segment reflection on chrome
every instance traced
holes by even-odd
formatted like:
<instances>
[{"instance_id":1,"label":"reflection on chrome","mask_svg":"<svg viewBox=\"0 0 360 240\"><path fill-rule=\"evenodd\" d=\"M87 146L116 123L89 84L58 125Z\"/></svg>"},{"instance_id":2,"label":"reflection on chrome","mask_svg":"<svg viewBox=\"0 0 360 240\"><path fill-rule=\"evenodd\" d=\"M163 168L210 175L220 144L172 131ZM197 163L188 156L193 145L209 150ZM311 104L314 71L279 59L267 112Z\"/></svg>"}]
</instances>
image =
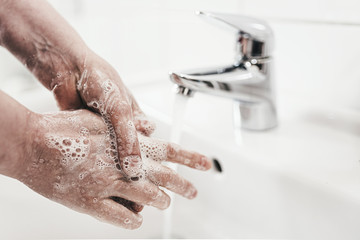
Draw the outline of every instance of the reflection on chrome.
<instances>
[{"instance_id":1,"label":"reflection on chrome","mask_svg":"<svg viewBox=\"0 0 360 240\"><path fill-rule=\"evenodd\" d=\"M188 96L192 96L196 91L233 99L235 104L234 113L235 125L241 125L242 128L250 130L265 130L275 127L277 124L276 108L271 75L271 65L272 63L271 54L273 46L273 36L271 28L263 21L249 17L235 15L212 13L206 13L200 11L196 13L207 20L213 21L226 27L236 31L237 35L236 44L236 54L234 63L229 66L210 69L200 69L182 72L170 72L170 78L177 86L177 93Z\"/></svg>"}]
</instances>

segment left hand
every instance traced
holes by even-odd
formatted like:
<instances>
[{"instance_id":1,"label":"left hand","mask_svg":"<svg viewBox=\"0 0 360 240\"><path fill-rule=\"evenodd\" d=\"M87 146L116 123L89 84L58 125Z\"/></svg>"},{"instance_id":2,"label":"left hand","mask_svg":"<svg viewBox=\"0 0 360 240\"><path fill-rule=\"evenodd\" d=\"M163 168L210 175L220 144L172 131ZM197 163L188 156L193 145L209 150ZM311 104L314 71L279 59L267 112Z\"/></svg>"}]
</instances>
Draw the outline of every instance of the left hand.
<instances>
[{"instance_id":1,"label":"left hand","mask_svg":"<svg viewBox=\"0 0 360 240\"><path fill-rule=\"evenodd\" d=\"M21 61L47 88L53 91L60 107L63 110L70 110L86 108L101 114L106 121L109 129L112 129L117 141L117 153L120 159L120 165L127 175L131 177L138 177L143 174L141 155L136 130L148 135L154 130L153 125L147 121L131 95L121 80L117 72L105 61L90 50L82 39L68 23L44 0L22 1L8 1L0 0L0 45L5 47ZM131 163L125 171L124 162Z\"/></svg>"},{"instance_id":2,"label":"left hand","mask_svg":"<svg viewBox=\"0 0 360 240\"><path fill-rule=\"evenodd\" d=\"M137 178L144 174L139 144L136 131L139 131L148 137L154 130L155 126L147 119L130 92L122 82L117 72L105 61L90 51L85 58L83 65L79 67L80 71L77 81L70 84L64 84L64 79L52 88L61 109L76 109L84 107L101 114L111 132L115 136L117 145L117 152L119 159L121 168L128 177ZM125 162L128 163L125 169Z\"/></svg>"}]
</instances>

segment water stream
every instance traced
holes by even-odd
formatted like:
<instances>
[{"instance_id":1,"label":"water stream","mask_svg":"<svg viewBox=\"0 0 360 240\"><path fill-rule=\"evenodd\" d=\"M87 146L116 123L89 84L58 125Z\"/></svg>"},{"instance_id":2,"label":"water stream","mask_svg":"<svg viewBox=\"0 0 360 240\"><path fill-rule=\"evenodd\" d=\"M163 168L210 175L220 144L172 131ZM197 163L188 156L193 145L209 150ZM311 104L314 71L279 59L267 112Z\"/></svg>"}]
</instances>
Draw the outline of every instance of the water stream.
<instances>
[{"instance_id":1,"label":"water stream","mask_svg":"<svg viewBox=\"0 0 360 240\"><path fill-rule=\"evenodd\" d=\"M180 145L180 142L185 113L186 113L186 108L189 97L183 96L179 94L175 94L173 102L172 122L170 137L169 141ZM167 191L165 192L171 197L172 201L170 206L164 212L163 238L166 239L172 238L172 219L174 204L174 198L175 196L173 192ZM177 164L167 162L166 165L176 171L177 171Z\"/></svg>"}]
</instances>

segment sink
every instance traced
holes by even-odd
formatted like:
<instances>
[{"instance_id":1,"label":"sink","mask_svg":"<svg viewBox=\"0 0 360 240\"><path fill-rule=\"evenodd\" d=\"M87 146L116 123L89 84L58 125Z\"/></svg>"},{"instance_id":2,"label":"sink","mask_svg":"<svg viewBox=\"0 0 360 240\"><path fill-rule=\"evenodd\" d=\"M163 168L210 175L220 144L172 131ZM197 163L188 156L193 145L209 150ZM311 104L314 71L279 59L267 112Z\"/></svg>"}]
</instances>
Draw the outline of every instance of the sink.
<instances>
[{"instance_id":1,"label":"sink","mask_svg":"<svg viewBox=\"0 0 360 240\"><path fill-rule=\"evenodd\" d=\"M334 239L360 237L360 231L357 225L360 219L360 113L356 111L304 100L303 96L298 96L294 93L278 94L279 117L280 122L278 127L270 131L258 132L239 130L234 132L232 120L232 101L197 93L189 101L181 143L185 147L199 151L216 158L222 166L223 172L213 172L201 174L182 167L178 171L194 182L199 190L198 199L193 202L177 197L174 202L174 236L193 238L326 238ZM161 129L169 125L172 107L171 101L164 100L172 98L171 84L164 81L137 89L134 93L138 101L146 103L147 113L162 120ZM158 131L159 137L167 137L166 133Z\"/></svg>"},{"instance_id":2,"label":"sink","mask_svg":"<svg viewBox=\"0 0 360 240\"><path fill-rule=\"evenodd\" d=\"M302 96L291 93L278 95L279 115L279 126L272 130L261 132L240 130L234 131L232 119L232 101L196 93L194 98L189 99L184 119L184 130L180 141L181 145L189 149L198 151L217 159L222 169L221 173L215 169L205 172L200 172L180 166L178 172L194 183L198 190L198 197L191 201L176 195L172 203L174 205L172 235L177 238L310 238L350 239L359 237L360 207L360 113L353 110L304 100ZM162 211L148 207L143 210L144 222L141 228L134 231L126 230L102 223L86 215L78 213L38 195L20 183L4 176L0 176L0 185L3 190L0 194L0 238L161 238L164 215ZM139 103L148 116L156 122L158 128L153 136L165 139L170 138L173 91L171 83L166 79L130 87ZM14 97L32 110L40 112L56 110L56 105L50 93L42 88L36 88Z\"/></svg>"}]
</instances>

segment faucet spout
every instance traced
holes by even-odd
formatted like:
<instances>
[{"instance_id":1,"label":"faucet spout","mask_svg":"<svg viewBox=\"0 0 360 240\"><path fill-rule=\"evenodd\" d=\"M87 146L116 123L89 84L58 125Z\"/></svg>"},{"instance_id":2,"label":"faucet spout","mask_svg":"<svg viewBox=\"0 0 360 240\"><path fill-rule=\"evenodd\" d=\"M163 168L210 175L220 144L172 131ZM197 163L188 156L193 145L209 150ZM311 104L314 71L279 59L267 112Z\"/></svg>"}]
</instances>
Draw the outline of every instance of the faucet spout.
<instances>
[{"instance_id":1,"label":"faucet spout","mask_svg":"<svg viewBox=\"0 0 360 240\"><path fill-rule=\"evenodd\" d=\"M183 95L192 95L196 92L200 92L222 97L230 98L234 100L234 118L238 120L240 114L241 127L245 129L254 130L263 130L273 128L276 124L276 111L273 99L270 83L267 72L263 65L242 64L227 67L211 69L201 69L179 73L180 72L170 72L170 78L177 86L177 92Z\"/></svg>"},{"instance_id":2,"label":"faucet spout","mask_svg":"<svg viewBox=\"0 0 360 240\"><path fill-rule=\"evenodd\" d=\"M192 90L183 86L182 86L175 84L174 89L176 94L179 94L186 97L193 97L195 92Z\"/></svg>"},{"instance_id":3,"label":"faucet spout","mask_svg":"<svg viewBox=\"0 0 360 240\"><path fill-rule=\"evenodd\" d=\"M223 97L231 98L238 101L253 102L262 101L267 92L266 75L260 71L258 67L254 66L247 67L243 66L232 66L228 67L212 69L201 69L185 72L170 72L170 79L177 85L187 89L194 91L202 92Z\"/></svg>"},{"instance_id":4,"label":"faucet spout","mask_svg":"<svg viewBox=\"0 0 360 240\"><path fill-rule=\"evenodd\" d=\"M235 104L234 111L235 126L241 125L242 128L252 130L264 130L272 128L277 125L277 118L271 71L272 57L271 59L272 41L272 33L271 29L265 22L255 19L247 17L223 14L218 14L199 12L198 14L210 20L215 20L236 30L238 35L237 40L237 53L235 59L235 63L229 66L219 68L203 69L181 72L170 72L170 78L177 86L177 92L186 96L192 96L194 92L201 92L222 97L233 99Z\"/></svg>"}]
</instances>

